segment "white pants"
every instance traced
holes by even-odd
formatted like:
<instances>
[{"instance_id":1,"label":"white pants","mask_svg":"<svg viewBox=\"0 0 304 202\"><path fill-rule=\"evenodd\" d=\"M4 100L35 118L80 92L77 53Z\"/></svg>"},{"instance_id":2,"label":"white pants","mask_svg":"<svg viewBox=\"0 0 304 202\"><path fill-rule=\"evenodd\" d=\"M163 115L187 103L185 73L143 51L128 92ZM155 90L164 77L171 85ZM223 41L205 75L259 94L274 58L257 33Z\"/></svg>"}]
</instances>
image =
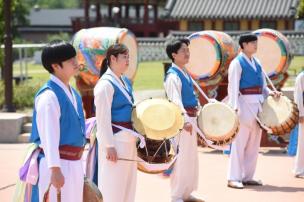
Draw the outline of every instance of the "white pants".
<instances>
[{"instance_id":1,"label":"white pants","mask_svg":"<svg viewBox=\"0 0 304 202\"><path fill-rule=\"evenodd\" d=\"M297 151L295 159L295 165L294 172L296 175L299 174L304 174L304 124L299 124L298 133L298 138Z\"/></svg>"},{"instance_id":2,"label":"white pants","mask_svg":"<svg viewBox=\"0 0 304 202\"><path fill-rule=\"evenodd\" d=\"M260 127L256 121L253 114L249 110L248 112L248 107L250 107L253 113L257 114L259 109L260 103L251 103L247 105L244 103L240 102L240 112L239 110L240 126L239 131L234 141L232 142L231 151L229 162L228 175L228 180L237 181L245 181L252 180L255 172L258 154L261 139L262 131Z\"/></svg>"},{"instance_id":3,"label":"white pants","mask_svg":"<svg viewBox=\"0 0 304 202\"><path fill-rule=\"evenodd\" d=\"M198 185L198 167L199 169L198 163L197 140L197 134L193 130L191 136L188 131L182 130L181 134L174 138L175 146L179 145L179 151L177 159L174 165L173 171L171 175L171 193L172 201L175 201L179 199L185 199L189 198L190 194L197 189ZM196 116L195 118L191 118L193 122L197 123L196 122Z\"/></svg>"},{"instance_id":4,"label":"white pants","mask_svg":"<svg viewBox=\"0 0 304 202\"><path fill-rule=\"evenodd\" d=\"M61 167L61 171L64 177L64 185L61 189L61 201L64 202L83 202L83 192L84 176L82 160L78 160L74 161L60 159L60 163ZM42 158L39 165L39 179L38 183L39 191L39 201L41 202L43 201L43 197L50 183L51 170L47 166L45 158ZM52 185L49 194L50 202L57 202L57 190Z\"/></svg>"},{"instance_id":5,"label":"white pants","mask_svg":"<svg viewBox=\"0 0 304 202\"><path fill-rule=\"evenodd\" d=\"M135 200L136 185L137 175L137 161L127 161L119 160L115 163L106 159L106 150L102 142L98 142L99 146L98 161L100 166L98 170L98 186L102 193L104 202L134 202ZM124 131L120 131L114 135L115 137L115 148L117 152L118 158L123 158L127 159L136 160L137 158L136 142L136 138Z\"/></svg>"}]
</instances>

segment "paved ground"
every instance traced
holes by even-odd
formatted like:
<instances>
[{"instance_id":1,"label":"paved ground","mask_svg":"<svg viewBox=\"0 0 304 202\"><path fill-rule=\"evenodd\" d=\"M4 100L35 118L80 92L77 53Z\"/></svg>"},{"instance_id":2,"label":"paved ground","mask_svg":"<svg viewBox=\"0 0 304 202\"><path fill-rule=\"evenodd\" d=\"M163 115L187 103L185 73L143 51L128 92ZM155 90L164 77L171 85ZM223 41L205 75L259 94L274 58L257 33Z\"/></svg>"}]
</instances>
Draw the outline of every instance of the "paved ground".
<instances>
[{"instance_id":1,"label":"paved ground","mask_svg":"<svg viewBox=\"0 0 304 202\"><path fill-rule=\"evenodd\" d=\"M222 154L208 149L199 149L200 168L199 185L198 193L205 197L207 202L219 202L223 201L228 202L304 202L304 179L298 179L293 177L291 171L294 159L282 153L282 150L274 149L270 150L262 147L259 157L256 175L258 179L262 179L265 185L262 187L252 187L241 190L235 190L226 187L226 174L227 170L228 156ZM20 162L27 144L0 144L0 202L10 202L15 188L14 183L15 183ZM169 179L164 179L157 175L150 175L138 172L138 182L137 187L136 202L169 202L170 198Z\"/></svg>"}]
</instances>

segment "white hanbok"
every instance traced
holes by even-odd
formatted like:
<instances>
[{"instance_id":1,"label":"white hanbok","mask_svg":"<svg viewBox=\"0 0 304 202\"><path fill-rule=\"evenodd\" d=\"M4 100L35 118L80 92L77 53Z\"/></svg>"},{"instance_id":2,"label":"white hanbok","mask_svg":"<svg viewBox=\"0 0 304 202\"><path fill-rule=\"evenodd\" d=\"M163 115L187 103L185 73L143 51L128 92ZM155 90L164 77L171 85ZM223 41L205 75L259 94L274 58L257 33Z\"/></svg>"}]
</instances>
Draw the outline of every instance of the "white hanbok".
<instances>
[{"instance_id":1,"label":"white hanbok","mask_svg":"<svg viewBox=\"0 0 304 202\"><path fill-rule=\"evenodd\" d=\"M135 198L137 174L137 161L129 161L119 160L115 163L106 159L106 151L107 147L115 147L118 157L124 159L137 160L136 137L123 130L113 134L111 119L111 108L113 100L114 89L109 80L100 79L94 89L94 100L96 108L97 133L98 151L98 162L99 167L98 172L98 186L102 193L104 202L134 202ZM109 68L105 74L109 74L113 76L121 87L125 88L125 86L121 80Z\"/></svg>"},{"instance_id":2,"label":"white hanbok","mask_svg":"<svg viewBox=\"0 0 304 202\"><path fill-rule=\"evenodd\" d=\"M174 165L173 171L171 175L171 195L172 201L176 201L181 199L185 199L189 198L192 193L198 188L199 166L198 162L197 141L197 134L193 129L191 134L183 129L180 134L174 138L174 146L176 150L179 145L178 152L178 156L176 161ZM169 100L181 107L182 111L186 112L182 103L181 91L182 87L182 83L180 79L177 75L173 74L169 74L166 79L165 83L164 83L166 94ZM191 119L191 122L195 123L197 122L196 117L190 117L185 114L185 122L187 119ZM185 72L181 71L183 74L187 74ZM172 66L176 66L173 62Z\"/></svg>"},{"instance_id":3,"label":"white hanbok","mask_svg":"<svg viewBox=\"0 0 304 202\"><path fill-rule=\"evenodd\" d=\"M299 123L298 134L298 138L297 151L295 159L294 174L297 175L304 175L304 123ZM298 107L299 111L299 117L304 117L303 95L304 89L304 72L301 72L297 77L296 79L294 93L294 100Z\"/></svg>"},{"instance_id":4,"label":"white hanbok","mask_svg":"<svg viewBox=\"0 0 304 202\"><path fill-rule=\"evenodd\" d=\"M37 112L36 121L41 143L39 146L43 149L46 158L42 158L39 165L39 179L38 183L39 191L39 201L42 201L45 193L50 183L51 167L60 167L62 173L64 177L64 185L61 189L61 198L62 202L67 202L71 201L76 202L82 202L83 194L84 174L82 160L68 160L60 159L59 153L60 127L60 108L58 99L54 92L50 90L46 90L35 98L35 108ZM61 87L72 103L77 113L77 102L72 90L65 86L63 82L53 75L51 75L50 79ZM49 198L51 202L57 202L57 190L52 186L51 186Z\"/></svg>"},{"instance_id":5,"label":"white hanbok","mask_svg":"<svg viewBox=\"0 0 304 202\"><path fill-rule=\"evenodd\" d=\"M261 104L264 100L265 97L269 94L269 90L266 85L266 81L263 74L263 94L240 95L239 90L242 68L237 57L231 63L229 67L228 74L228 103L233 109L238 110L238 112L240 123L240 127L238 133L231 146L231 150L229 162L228 175L228 180L233 181L239 181L239 182L252 180L255 172L257 162L258 152L260 145L262 131L255 118L261 108ZM241 53L253 69L257 72L257 68L254 60L250 60L245 54L241 52ZM256 58L254 59L258 62Z\"/></svg>"}]
</instances>

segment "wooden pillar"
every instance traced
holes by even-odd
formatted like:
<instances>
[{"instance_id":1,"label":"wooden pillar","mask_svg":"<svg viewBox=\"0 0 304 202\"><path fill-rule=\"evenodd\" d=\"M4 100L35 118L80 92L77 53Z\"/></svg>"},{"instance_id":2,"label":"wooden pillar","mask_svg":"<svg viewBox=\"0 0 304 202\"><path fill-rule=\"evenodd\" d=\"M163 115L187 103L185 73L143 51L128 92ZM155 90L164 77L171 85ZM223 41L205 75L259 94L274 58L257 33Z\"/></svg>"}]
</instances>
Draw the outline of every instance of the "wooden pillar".
<instances>
[{"instance_id":1,"label":"wooden pillar","mask_svg":"<svg viewBox=\"0 0 304 202\"><path fill-rule=\"evenodd\" d=\"M137 5L135 6L136 10L136 18L139 19L140 17L140 5Z\"/></svg>"},{"instance_id":2,"label":"wooden pillar","mask_svg":"<svg viewBox=\"0 0 304 202\"><path fill-rule=\"evenodd\" d=\"M100 7L100 3L98 3L100 2L96 3L96 22L99 24L101 24L101 18Z\"/></svg>"},{"instance_id":3,"label":"wooden pillar","mask_svg":"<svg viewBox=\"0 0 304 202\"><path fill-rule=\"evenodd\" d=\"M158 17L158 5L156 4L152 7L154 7L154 20L157 21Z\"/></svg>"},{"instance_id":4,"label":"wooden pillar","mask_svg":"<svg viewBox=\"0 0 304 202\"><path fill-rule=\"evenodd\" d=\"M89 27L89 6L90 0L84 0L84 20L85 18L84 23L85 21L84 27L87 28Z\"/></svg>"},{"instance_id":5,"label":"wooden pillar","mask_svg":"<svg viewBox=\"0 0 304 202\"><path fill-rule=\"evenodd\" d=\"M111 20L112 16L112 4L109 4L108 7L108 16Z\"/></svg>"},{"instance_id":6,"label":"wooden pillar","mask_svg":"<svg viewBox=\"0 0 304 202\"><path fill-rule=\"evenodd\" d=\"M129 18L129 4L126 4L125 7L125 18Z\"/></svg>"}]
</instances>

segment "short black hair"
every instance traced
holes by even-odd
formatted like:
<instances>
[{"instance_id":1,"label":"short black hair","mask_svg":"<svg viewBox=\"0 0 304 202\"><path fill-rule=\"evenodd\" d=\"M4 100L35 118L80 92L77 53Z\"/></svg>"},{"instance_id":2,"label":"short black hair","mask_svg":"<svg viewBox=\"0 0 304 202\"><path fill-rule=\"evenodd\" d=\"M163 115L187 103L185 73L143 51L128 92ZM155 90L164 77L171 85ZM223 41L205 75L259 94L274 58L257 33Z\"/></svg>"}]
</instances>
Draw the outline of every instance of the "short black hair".
<instances>
[{"instance_id":1,"label":"short black hair","mask_svg":"<svg viewBox=\"0 0 304 202\"><path fill-rule=\"evenodd\" d=\"M243 49L243 43L249 43L247 42L257 41L257 39L258 39L256 35L251 33L246 33L248 34L242 34L239 39L239 44L242 49Z\"/></svg>"},{"instance_id":2,"label":"short black hair","mask_svg":"<svg viewBox=\"0 0 304 202\"><path fill-rule=\"evenodd\" d=\"M62 40L55 40L53 41L52 41L44 47L44 48L41 55L41 60L44 67L49 73L53 73L54 71L52 64L59 64L61 67L63 62L76 56L76 51L74 47L69 43L66 42Z\"/></svg>"},{"instance_id":3,"label":"short black hair","mask_svg":"<svg viewBox=\"0 0 304 202\"><path fill-rule=\"evenodd\" d=\"M174 62L174 59L172 55L173 53L177 53L177 51L181 48L182 44L186 44L188 46L190 43L189 39L185 38L181 38L183 39L177 39L171 40L171 41L167 43L166 50L166 52L169 58Z\"/></svg>"}]
</instances>

